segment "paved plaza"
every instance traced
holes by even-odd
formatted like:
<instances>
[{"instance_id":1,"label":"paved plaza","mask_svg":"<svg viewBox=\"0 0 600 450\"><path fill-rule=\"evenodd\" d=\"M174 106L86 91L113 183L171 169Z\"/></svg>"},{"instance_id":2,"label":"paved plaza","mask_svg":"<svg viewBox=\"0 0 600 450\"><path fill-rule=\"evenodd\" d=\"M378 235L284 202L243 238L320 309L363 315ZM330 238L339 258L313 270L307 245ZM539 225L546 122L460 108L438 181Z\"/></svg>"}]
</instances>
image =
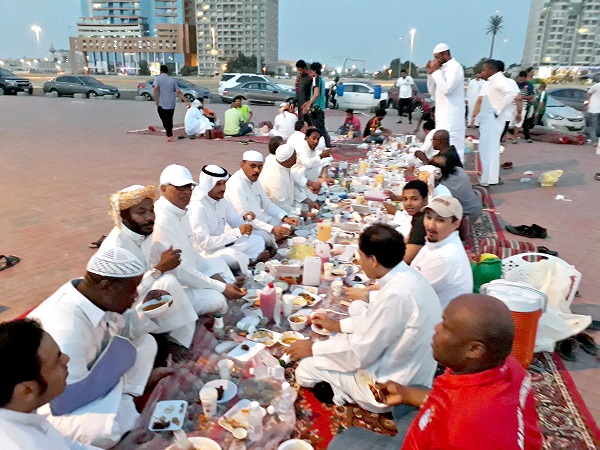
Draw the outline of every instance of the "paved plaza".
<instances>
[{"instance_id":1,"label":"paved plaza","mask_svg":"<svg viewBox=\"0 0 600 450\"><path fill-rule=\"evenodd\" d=\"M22 260L18 265L0 273L0 305L9 307L0 314L0 321L9 320L38 304L68 279L83 275L86 262L93 253L88 244L111 230L112 223L107 213L109 194L132 184L158 184L159 174L165 166L175 163L187 166L196 177L202 165L214 162L231 171L237 170L243 152L250 149L268 152L265 144L243 145L234 141L180 140L167 144L162 137L125 133L160 124L153 102L114 101L60 98L2 96L0 100L0 165L2 169L0 205L0 254L19 256ZM493 201L502 220L513 225L536 223L548 229L548 239L531 241L558 251L561 258L575 266L584 275L573 308L574 312L590 314L600 321L600 182L593 179L600 170L600 157L591 145L578 146L536 143L507 144L501 160L514 162L514 169L502 171L504 185L492 188ZM600 394L597 388L600 371L599 360L578 351L579 362L567 364L578 388L596 420L600 422ZM554 188L541 188L535 179L528 183L519 182L526 170L534 171L536 176L550 169L562 169L566 172ZM278 109L270 106L253 106L255 125L264 120L273 120ZM383 125L397 132L410 132L415 125L397 124L396 111L389 110ZM336 129L343 120L343 112L328 110L327 123L329 129ZM174 123L183 123L185 107L178 104ZM228 104L210 104L221 118ZM570 201L554 200L558 193ZM368 115L359 117L364 127ZM600 332L594 335L600 342Z\"/></svg>"}]
</instances>

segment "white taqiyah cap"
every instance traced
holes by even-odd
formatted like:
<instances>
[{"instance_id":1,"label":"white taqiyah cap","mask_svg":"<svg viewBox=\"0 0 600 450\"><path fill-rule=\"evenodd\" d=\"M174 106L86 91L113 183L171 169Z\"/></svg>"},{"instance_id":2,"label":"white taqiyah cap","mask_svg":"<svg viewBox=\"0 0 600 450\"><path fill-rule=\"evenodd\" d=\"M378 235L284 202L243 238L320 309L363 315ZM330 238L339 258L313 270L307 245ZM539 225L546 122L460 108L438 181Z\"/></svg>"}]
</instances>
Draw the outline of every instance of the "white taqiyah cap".
<instances>
[{"instance_id":1,"label":"white taqiyah cap","mask_svg":"<svg viewBox=\"0 0 600 450\"><path fill-rule=\"evenodd\" d=\"M131 252L123 248L117 247L101 247L91 258L88 263L86 268L87 272L93 273L104 277L121 278L133 278L142 275L146 272L146 266Z\"/></svg>"},{"instance_id":2,"label":"white taqiyah cap","mask_svg":"<svg viewBox=\"0 0 600 450\"><path fill-rule=\"evenodd\" d=\"M243 153L242 161L246 161L259 162L264 162L264 158L262 154L259 152L254 150L250 150Z\"/></svg>"},{"instance_id":3,"label":"white taqiyah cap","mask_svg":"<svg viewBox=\"0 0 600 450\"><path fill-rule=\"evenodd\" d=\"M290 145L286 144L283 144L278 147L275 154L276 160L280 162L284 162L290 159L294 153L295 152L294 148Z\"/></svg>"},{"instance_id":4,"label":"white taqiyah cap","mask_svg":"<svg viewBox=\"0 0 600 450\"><path fill-rule=\"evenodd\" d=\"M202 106L202 102L200 100L196 99L192 102L191 107L197 108L201 106Z\"/></svg>"},{"instance_id":5,"label":"white taqiyah cap","mask_svg":"<svg viewBox=\"0 0 600 450\"><path fill-rule=\"evenodd\" d=\"M445 43L439 43L434 47L433 52L434 54L442 52L447 51L449 50L449 46Z\"/></svg>"},{"instance_id":6,"label":"white taqiyah cap","mask_svg":"<svg viewBox=\"0 0 600 450\"><path fill-rule=\"evenodd\" d=\"M160 184L164 185L183 186L191 184L195 185L197 184L193 179L191 172L186 168L180 165L173 164L166 167L162 172L160 176Z\"/></svg>"},{"instance_id":7,"label":"white taqiyah cap","mask_svg":"<svg viewBox=\"0 0 600 450\"><path fill-rule=\"evenodd\" d=\"M454 216L456 219L461 220L463 215L463 210L461 205L459 201L453 197L447 196L438 196L432 198L427 205L422 208L421 211L424 212L428 209L430 209L437 213L440 216L445 218Z\"/></svg>"}]
</instances>

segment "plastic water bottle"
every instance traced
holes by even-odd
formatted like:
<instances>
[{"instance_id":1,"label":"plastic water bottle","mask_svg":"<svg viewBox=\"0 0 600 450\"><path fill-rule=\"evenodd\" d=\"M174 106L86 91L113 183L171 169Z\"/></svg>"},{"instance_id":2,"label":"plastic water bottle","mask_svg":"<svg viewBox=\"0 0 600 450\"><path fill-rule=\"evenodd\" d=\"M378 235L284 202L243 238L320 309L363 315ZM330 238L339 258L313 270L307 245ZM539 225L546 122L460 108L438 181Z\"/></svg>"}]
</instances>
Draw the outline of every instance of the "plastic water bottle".
<instances>
[{"instance_id":1,"label":"plastic water bottle","mask_svg":"<svg viewBox=\"0 0 600 450\"><path fill-rule=\"evenodd\" d=\"M249 413L248 420L250 426L248 436L250 440L254 441L258 441L262 438L263 434L263 413L261 408L258 402L254 401L250 403L250 409Z\"/></svg>"},{"instance_id":2,"label":"plastic water bottle","mask_svg":"<svg viewBox=\"0 0 600 450\"><path fill-rule=\"evenodd\" d=\"M279 400L277 404L277 411L278 417L281 421L288 422L295 422L296 418L294 404L297 397L297 393L294 388L292 388L288 382L282 383L282 388Z\"/></svg>"}]
</instances>

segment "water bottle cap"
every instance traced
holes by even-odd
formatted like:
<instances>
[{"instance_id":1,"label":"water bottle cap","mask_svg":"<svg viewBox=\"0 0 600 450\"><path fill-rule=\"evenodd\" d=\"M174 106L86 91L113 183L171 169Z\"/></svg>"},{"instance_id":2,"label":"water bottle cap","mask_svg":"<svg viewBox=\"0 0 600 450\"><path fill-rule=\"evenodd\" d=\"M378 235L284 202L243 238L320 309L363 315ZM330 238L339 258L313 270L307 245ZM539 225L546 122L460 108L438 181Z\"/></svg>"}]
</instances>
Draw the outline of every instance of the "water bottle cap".
<instances>
[{"instance_id":1,"label":"water bottle cap","mask_svg":"<svg viewBox=\"0 0 600 450\"><path fill-rule=\"evenodd\" d=\"M251 410L252 409L256 409L260 407L260 404L256 401L252 401L250 405Z\"/></svg>"},{"instance_id":2,"label":"water bottle cap","mask_svg":"<svg viewBox=\"0 0 600 450\"><path fill-rule=\"evenodd\" d=\"M273 287L274 289L274 283L270 283L269 282L268 287L272 289Z\"/></svg>"},{"instance_id":3,"label":"water bottle cap","mask_svg":"<svg viewBox=\"0 0 600 450\"><path fill-rule=\"evenodd\" d=\"M289 382L285 382L283 383L282 384L282 390L285 390L290 388L290 386Z\"/></svg>"}]
</instances>

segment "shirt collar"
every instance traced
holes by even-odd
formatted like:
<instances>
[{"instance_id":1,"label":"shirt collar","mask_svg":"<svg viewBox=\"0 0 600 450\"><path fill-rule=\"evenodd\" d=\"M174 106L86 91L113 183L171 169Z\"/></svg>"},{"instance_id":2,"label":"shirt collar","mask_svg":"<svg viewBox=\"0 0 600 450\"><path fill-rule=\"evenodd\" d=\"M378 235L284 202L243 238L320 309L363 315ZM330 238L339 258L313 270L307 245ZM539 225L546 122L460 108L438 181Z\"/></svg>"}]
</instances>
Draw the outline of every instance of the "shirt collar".
<instances>
[{"instance_id":1,"label":"shirt collar","mask_svg":"<svg viewBox=\"0 0 600 450\"><path fill-rule=\"evenodd\" d=\"M379 285L382 287L387 283L396 275L407 270L408 270L408 265L404 262L402 261L394 267L385 275L379 279L378 280Z\"/></svg>"},{"instance_id":2,"label":"shirt collar","mask_svg":"<svg viewBox=\"0 0 600 450\"><path fill-rule=\"evenodd\" d=\"M124 224L122 224L121 228L121 232L139 246L140 245L148 238L151 236L138 234L130 229Z\"/></svg>"},{"instance_id":3,"label":"shirt collar","mask_svg":"<svg viewBox=\"0 0 600 450\"><path fill-rule=\"evenodd\" d=\"M67 283L66 288L69 292L69 297L73 299L88 318L94 327L98 326L106 312L98 307L76 289L75 285L83 279L80 278L71 280Z\"/></svg>"},{"instance_id":4,"label":"shirt collar","mask_svg":"<svg viewBox=\"0 0 600 450\"><path fill-rule=\"evenodd\" d=\"M50 425L48 421L42 416L35 412L27 413L19 412L4 408L0 408L0 419L3 419L11 423L26 426L30 426L36 428L45 434L49 431Z\"/></svg>"},{"instance_id":5,"label":"shirt collar","mask_svg":"<svg viewBox=\"0 0 600 450\"><path fill-rule=\"evenodd\" d=\"M161 202L164 206L164 209L168 212L172 213L173 214L179 218L181 218L186 215L187 211L188 211L186 207L186 209L182 209L178 207L173 204L167 199L165 197L161 197L157 202Z\"/></svg>"},{"instance_id":6,"label":"shirt collar","mask_svg":"<svg viewBox=\"0 0 600 450\"><path fill-rule=\"evenodd\" d=\"M458 231L454 231L448 236L444 239L440 241L436 242L432 242L426 241L426 244L425 244L428 248L433 249L441 247L449 243L451 243L458 237L459 233Z\"/></svg>"},{"instance_id":7,"label":"shirt collar","mask_svg":"<svg viewBox=\"0 0 600 450\"><path fill-rule=\"evenodd\" d=\"M208 195L207 194L205 198L208 202L208 203L214 206L216 206L218 204L219 200L216 200L212 198Z\"/></svg>"},{"instance_id":8,"label":"shirt collar","mask_svg":"<svg viewBox=\"0 0 600 450\"><path fill-rule=\"evenodd\" d=\"M253 185L254 181L253 183L247 176L242 169L238 169L240 170L238 171L240 175L239 175L241 179L245 182L250 185Z\"/></svg>"}]
</instances>

